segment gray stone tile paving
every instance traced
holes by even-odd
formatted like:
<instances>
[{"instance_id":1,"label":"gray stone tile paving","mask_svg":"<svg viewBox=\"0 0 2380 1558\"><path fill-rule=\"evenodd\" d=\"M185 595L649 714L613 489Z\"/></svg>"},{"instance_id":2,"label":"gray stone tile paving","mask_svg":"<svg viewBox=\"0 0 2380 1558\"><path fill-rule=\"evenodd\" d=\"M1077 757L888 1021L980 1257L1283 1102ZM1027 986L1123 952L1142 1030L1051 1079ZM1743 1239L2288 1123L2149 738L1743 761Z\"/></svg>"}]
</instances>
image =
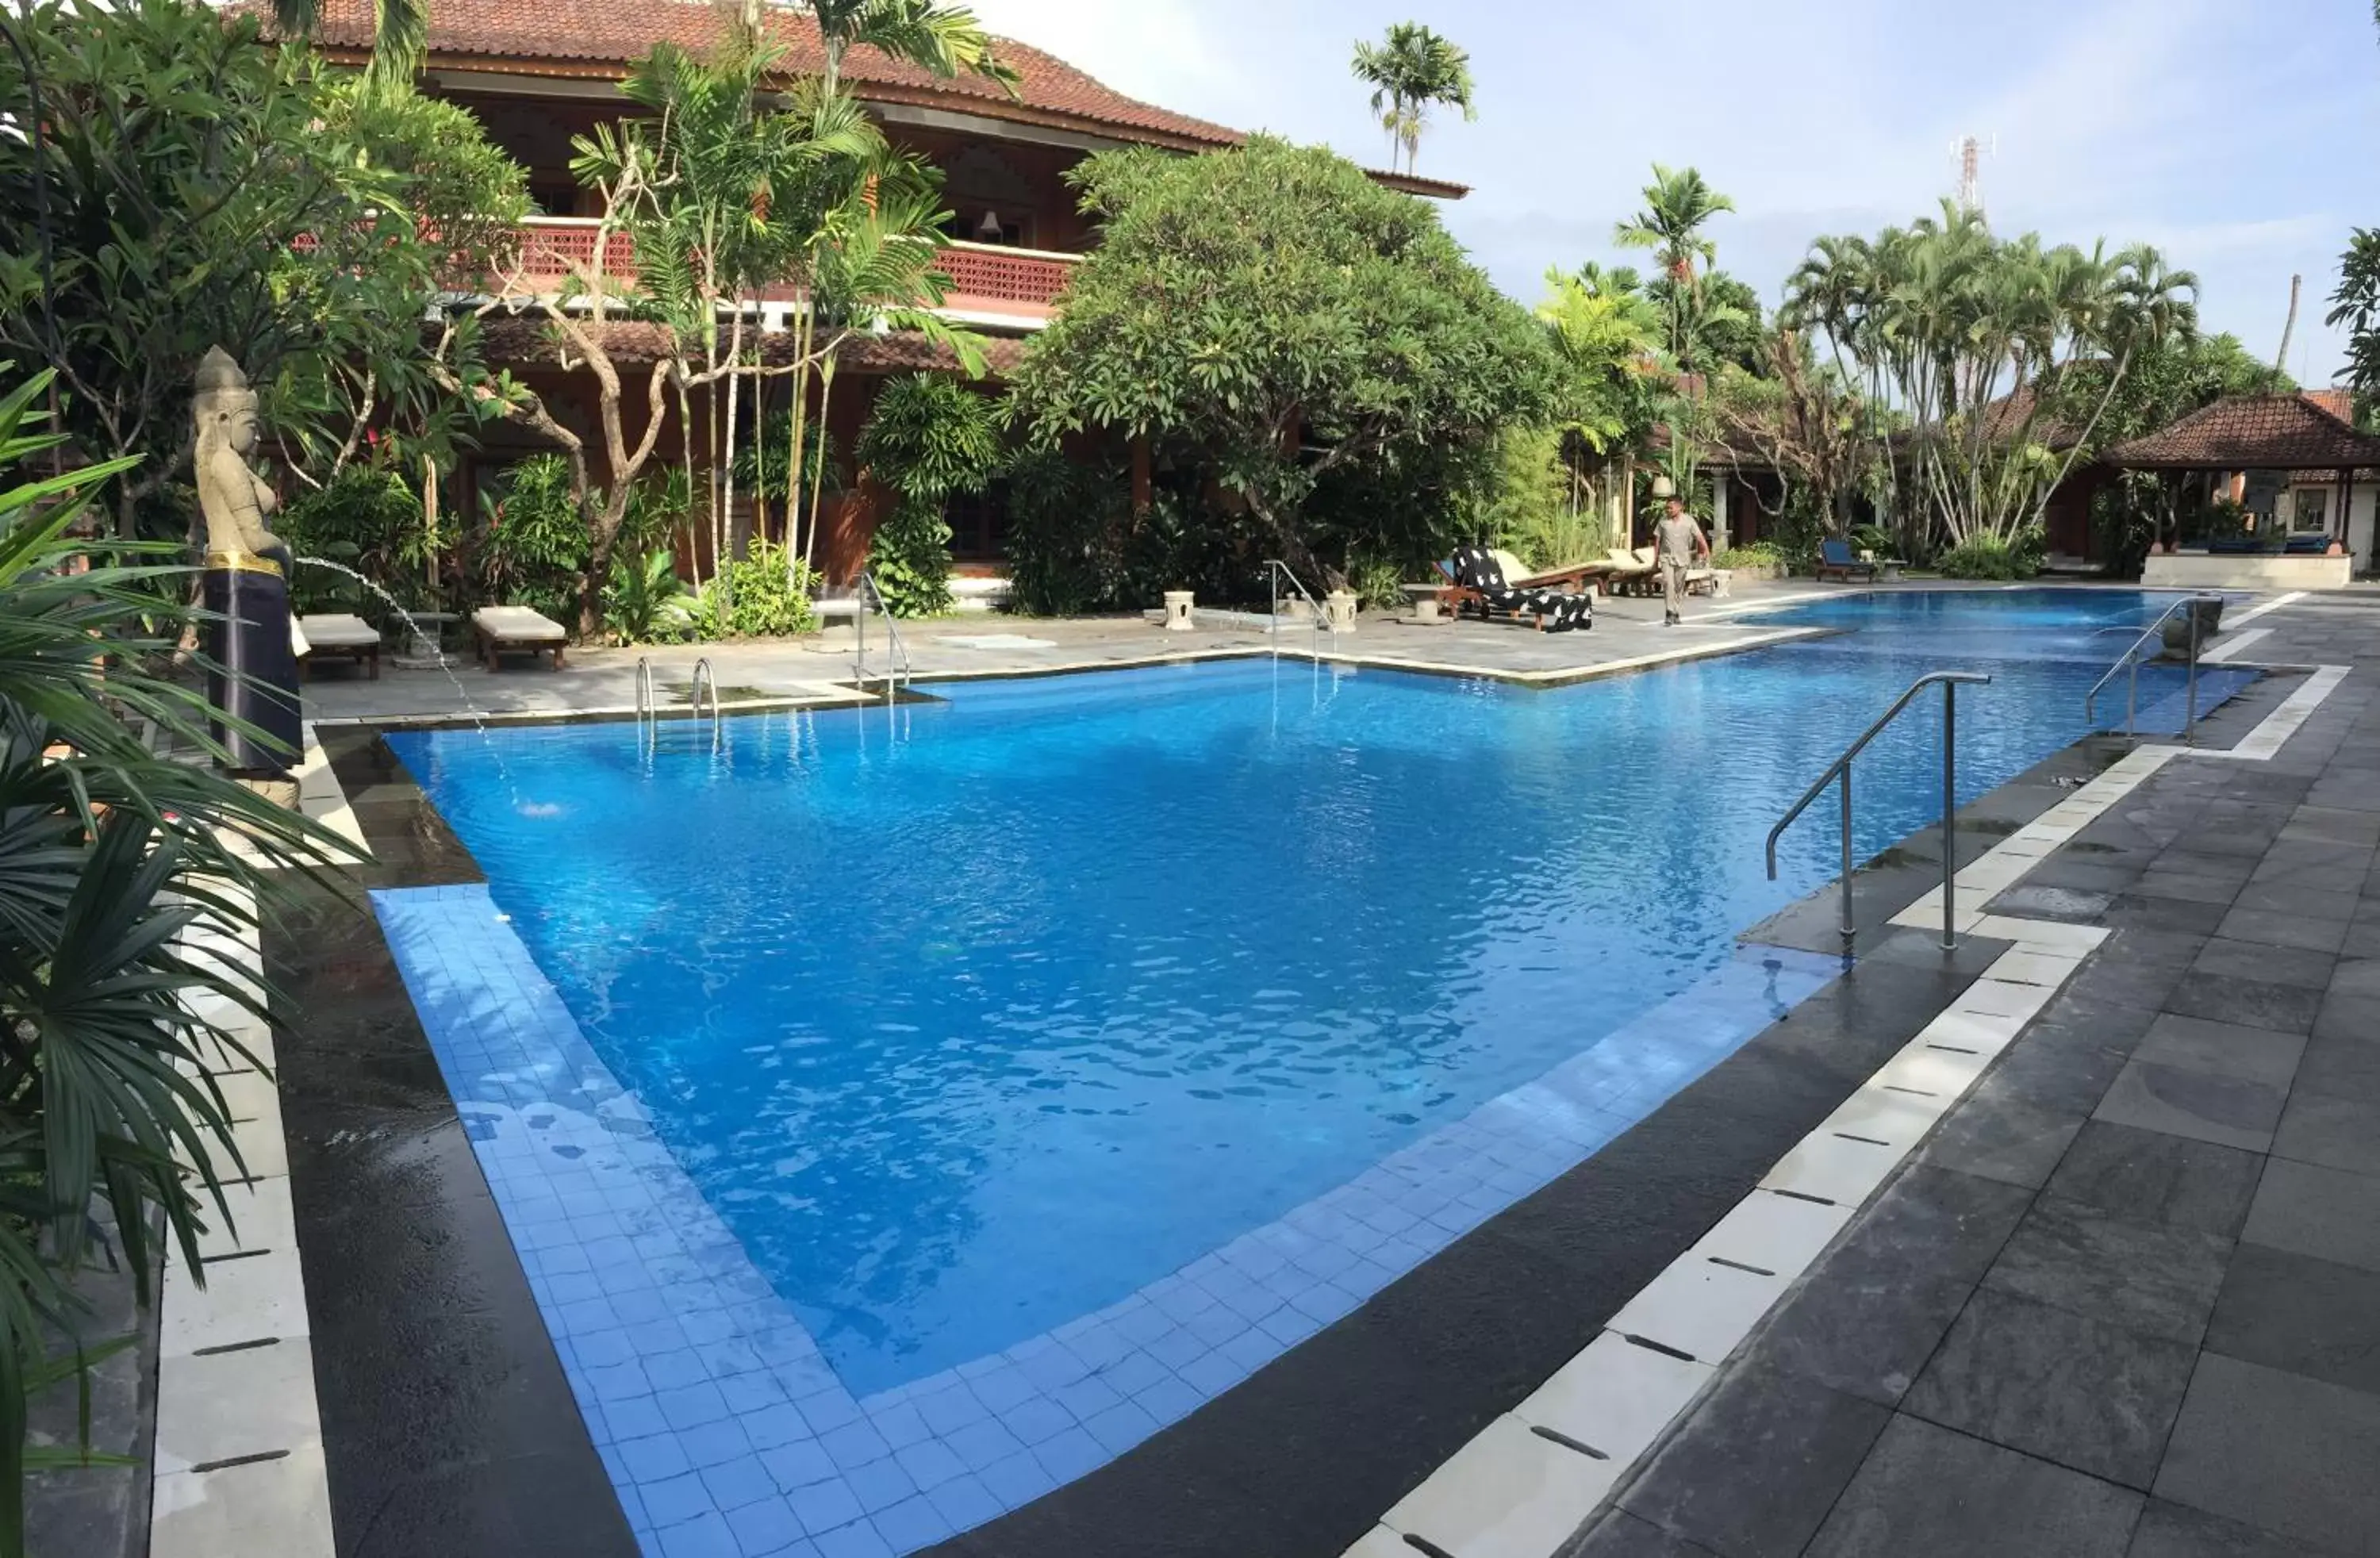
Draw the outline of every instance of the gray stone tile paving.
<instances>
[{"instance_id":1,"label":"gray stone tile paving","mask_svg":"<svg viewBox=\"0 0 2380 1558\"><path fill-rule=\"evenodd\" d=\"M2273 1558L2380 1552L2380 608L2323 600L2271 613L2260 656L2277 664L2349 663L2352 672L2270 762L2174 761L1991 905L1996 911L2103 925L2113 934L1813 1270L1573 1552L1587 1554L2070 1555L2080 1558Z\"/></svg>"}]
</instances>

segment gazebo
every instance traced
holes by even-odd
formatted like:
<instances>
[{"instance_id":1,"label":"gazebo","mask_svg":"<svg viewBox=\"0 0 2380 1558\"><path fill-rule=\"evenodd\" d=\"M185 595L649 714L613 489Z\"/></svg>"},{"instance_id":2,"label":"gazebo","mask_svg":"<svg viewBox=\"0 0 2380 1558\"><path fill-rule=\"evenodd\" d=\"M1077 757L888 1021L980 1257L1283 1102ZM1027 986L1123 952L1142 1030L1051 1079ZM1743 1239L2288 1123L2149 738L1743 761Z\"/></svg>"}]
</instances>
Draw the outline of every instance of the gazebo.
<instances>
[{"instance_id":1,"label":"gazebo","mask_svg":"<svg viewBox=\"0 0 2380 1558\"><path fill-rule=\"evenodd\" d=\"M2199 476L2206 498L2229 497L2251 516L2242 536L2186 536L2178 521L2171 534L2160 534L2143 582L2181 586L2292 583L2310 586L2344 585L2359 559L2373 565L2372 498L2380 488L2380 438L2359 431L2333 407L2338 397L2320 393L2226 397L2151 433L2113 446L2103 456L2104 464L2119 469L2162 473L2185 490Z\"/></svg>"}]
</instances>

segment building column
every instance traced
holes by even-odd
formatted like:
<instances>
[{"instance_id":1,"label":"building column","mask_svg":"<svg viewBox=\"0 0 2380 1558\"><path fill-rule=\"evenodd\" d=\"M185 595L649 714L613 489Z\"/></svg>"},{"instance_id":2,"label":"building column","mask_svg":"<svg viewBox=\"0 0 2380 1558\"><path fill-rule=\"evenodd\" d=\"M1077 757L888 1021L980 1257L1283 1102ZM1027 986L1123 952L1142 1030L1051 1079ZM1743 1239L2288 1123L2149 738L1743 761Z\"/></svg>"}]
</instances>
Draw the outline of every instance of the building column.
<instances>
[{"instance_id":1,"label":"building column","mask_svg":"<svg viewBox=\"0 0 2380 1558\"><path fill-rule=\"evenodd\" d=\"M1714 553L1728 550L1730 545L1730 524L1728 502L1728 478L1722 473L1711 477L1712 497L1712 520L1710 541Z\"/></svg>"}]
</instances>

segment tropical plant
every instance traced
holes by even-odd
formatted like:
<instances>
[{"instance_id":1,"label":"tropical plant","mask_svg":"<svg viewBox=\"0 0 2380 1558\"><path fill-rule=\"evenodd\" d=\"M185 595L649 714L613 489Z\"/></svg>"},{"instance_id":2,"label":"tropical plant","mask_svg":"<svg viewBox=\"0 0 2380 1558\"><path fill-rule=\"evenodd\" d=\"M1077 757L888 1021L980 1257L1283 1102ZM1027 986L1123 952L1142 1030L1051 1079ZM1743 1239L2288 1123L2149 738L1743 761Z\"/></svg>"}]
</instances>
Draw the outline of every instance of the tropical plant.
<instances>
[{"instance_id":1,"label":"tropical plant","mask_svg":"<svg viewBox=\"0 0 2380 1558\"><path fill-rule=\"evenodd\" d=\"M166 545L76 541L89 494L125 463L103 462L0 490L0 1556L23 1554L21 1474L30 1467L81 1463L79 1450L28 1451L24 1394L77 1366L73 1353L50 1357L47 1335L79 1336L85 1317L71 1285L79 1272L113 1262L145 1303L169 1248L202 1285L199 1235L230 1217L221 1186L243 1171L215 1071L243 1051L233 1029L265 1017L264 998L203 947L253 936L274 875L260 867L299 865L338 846L326 834L204 766L156 756L152 740L220 755L203 698L149 668L168 656L188 615L179 604L188 571L161 564ZM0 397L0 473L62 445L40 410L53 382L45 371Z\"/></svg>"},{"instance_id":2,"label":"tropical plant","mask_svg":"<svg viewBox=\"0 0 2380 1558\"><path fill-rule=\"evenodd\" d=\"M482 526L473 540L473 573L480 593L494 601L529 604L543 612L566 614L588 564L588 538L569 465L559 456L542 454L514 465L492 491L482 491Z\"/></svg>"},{"instance_id":3,"label":"tropical plant","mask_svg":"<svg viewBox=\"0 0 2380 1558\"><path fill-rule=\"evenodd\" d=\"M1755 375L1727 366L1713 380L1712 402L1719 433L1719 457L1736 465L1747 455L1780 478L1780 490L1772 513L1783 514L1800 493L1806 493L1831 534L1842 534L1851 522L1854 500L1876 452L1865 432L1866 418L1854 389L1832 365L1819 361L1803 335L1781 324L1764 338L1765 375Z\"/></svg>"},{"instance_id":4,"label":"tropical plant","mask_svg":"<svg viewBox=\"0 0 2380 1558\"><path fill-rule=\"evenodd\" d=\"M421 501L408 483L393 471L358 464L337 473L323 488L301 493L274 517L274 531L295 555L324 558L354 569L404 601L419 600L429 560L427 528ZM381 603L356 581L331 570L300 567L288 581L292 608L300 613L333 609L379 615Z\"/></svg>"},{"instance_id":5,"label":"tropical plant","mask_svg":"<svg viewBox=\"0 0 2380 1558\"><path fill-rule=\"evenodd\" d=\"M2027 529L2011 538L1985 534L1973 535L1945 552L1936 561L1936 568L1946 578L1970 580L2013 581L2031 578L2039 572L2046 540L2038 529Z\"/></svg>"},{"instance_id":6,"label":"tropical plant","mask_svg":"<svg viewBox=\"0 0 2380 1558\"><path fill-rule=\"evenodd\" d=\"M1222 495L1203 517L1208 536L1255 559L1280 556L1310 582L1331 578L1350 553L1408 550L1366 532L1357 515L1328 534L1338 554L1326 566L1306 505L1323 482L1487 452L1499 429L1549 414L1559 371L1545 331L1469 263L1425 202L1382 188L1335 154L1260 137L1235 150L1188 159L1139 150L1094 155L1071 173L1088 212L1105 221L1102 242L1076 270L1064 310L1029 344L1010 399L1033 442L1050 449L1087 430L1150 441L1155 460L1175 471L1184 493ZM1456 483L1443 483L1448 499L1405 519L1449 542L1464 521Z\"/></svg>"},{"instance_id":7,"label":"tropical plant","mask_svg":"<svg viewBox=\"0 0 2380 1558\"><path fill-rule=\"evenodd\" d=\"M1651 250L1658 267L1668 351L1681 371L1699 371L1706 366L1697 348L1709 323L1705 315L1712 305L1700 267L1707 267L1716 258L1716 244L1705 230L1711 217L1735 210L1732 201L1711 188L1694 166L1676 171L1657 163L1653 166L1654 182L1642 189L1645 206L1633 218L1615 225L1613 238L1621 247Z\"/></svg>"},{"instance_id":8,"label":"tropical plant","mask_svg":"<svg viewBox=\"0 0 2380 1558\"><path fill-rule=\"evenodd\" d=\"M1390 138L1392 167L1397 150L1403 150L1407 171L1412 171L1430 105L1442 104L1460 107L1466 121L1476 118L1467 52L1419 23L1406 22L1390 25L1380 44L1357 42L1351 67L1356 79L1374 87L1369 104Z\"/></svg>"},{"instance_id":9,"label":"tropical plant","mask_svg":"<svg viewBox=\"0 0 2380 1558\"><path fill-rule=\"evenodd\" d=\"M784 638L813 631L817 622L811 603L816 576L783 546L756 537L743 558L729 561L693 601L689 608L692 634L698 638Z\"/></svg>"},{"instance_id":10,"label":"tropical plant","mask_svg":"<svg viewBox=\"0 0 2380 1558\"><path fill-rule=\"evenodd\" d=\"M356 455L367 425L425 424L435 445L448 420L472 418L473 397L453 396L428 370L419 321L444 270L526 205L519 170L489 148L468 114L451 105L369 103L321 61L261 46L256 19L190 0L41 0L0 10L0 351L56 371L64 430L84 458L151 454L113 493L119 535L188 472L192 442L188 413L194 369L208 348L230 343L260 393L266 429L299 474L317 481ZM449 356L455 379L480 378L468 335Z\"/></svg>"},{"instance_id":11,"label":"tropical plant","mask_svg":"<svg viewBox=\"0 0 2380 1558\"><path fill-rule=\"evenodd\" d=\"M2155 249L2046 248L2035 234L2000 240L1978 214L1945 201L1940 213L1868 239L1822 238L1789 285L1787 323L1818 331L1865 377L1869 402L1899 407L1912 425L1895 451L1896 469L1954 545L1981 535L2009 542L2041 525L2049 494L2081 457L2141 353L2195 333L2194 276L2168 269Z\"/></svg>"},{"instance_id":12,"label":"tropical plant","mask_svg":"<svg viewBox=\"0 0 2380 1558\"><path fill-rule=\"evenodd\" d=\"M950 497L981 491L997 469L1003 455L998 403L947 376L918 373L892 379L883 385L859 440L858 454L870 475L895 493L895 506L871 539L868 567L891 614L903 617L933 616L952 610L950 536L943 511Z\"/></svg>"},{"instance_id":13,"label":"tropical plant","mask_svg":"<svg viewBox=\"0 0 2380 1558\"><path fill-rule=\"evenodd\" d=\"M2339 377L2353 390L2358 405L2366 409L2380 400L2380 229L2356 227L2340 260L2340 279L2325 322L2334 329L2344 327L2347 333L2347 363Z\"/></svg>"},{"instance_id":14,"label":"tropical plant","mask_svg":"<svg viewBox=\"0 0 2380 1558\"><path fill-rule=\"evenodd\" d=\"M1547 274L1548 292L1536 312L1548 328L1560 365L1554 409L1560 432L1558 456L1567 475L1559 546L1584 546L1586 537L1570 533L1584 514L1601 510L1608 504L1608 481L1617 458L1637 447L1659 417L1665 396L1653 370L1662 333L1663 317L1645 295L1636 272L1624 266L1607 271L1590 261L1573 274L1552 269ZM1600 544L1559 560L1566 563L1603 549ZM1590 528L1600 534L1606 522L1597 517Z\"/></svg>"},{"instance_id":15,"label":"tropical plant","mask_svg":"<svg viewBox=\"0 0 2380 1558\"><path fill-rule=\"evenodd\" d=\"M692 621L684 585L676 575L674 556L668 550L655 550L634 558L615 556L605 595L605 625L620 642L632 644L671 640L680 636Z\"/></svg>"}]
</instances>

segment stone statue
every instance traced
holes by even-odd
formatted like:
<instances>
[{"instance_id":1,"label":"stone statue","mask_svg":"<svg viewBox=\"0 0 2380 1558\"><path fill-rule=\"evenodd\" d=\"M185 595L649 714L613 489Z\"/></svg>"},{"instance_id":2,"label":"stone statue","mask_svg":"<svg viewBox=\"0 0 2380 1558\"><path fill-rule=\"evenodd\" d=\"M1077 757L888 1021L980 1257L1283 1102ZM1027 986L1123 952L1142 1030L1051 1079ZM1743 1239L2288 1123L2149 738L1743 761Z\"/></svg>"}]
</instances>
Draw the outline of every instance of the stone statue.
<instances>
[{"instance_id":1,"label":"stone statue","mask_svg":"<svg viewBox=\"0 0 2380 1558\"><path fill-rule=\"evenodd\" d=\"M229 755L223 764L235 773L285 776L299 756L302 736L287 581L290 555L265 523L277 499L246 463L259 442L258 400L236 360L218 346L204 357L194 382L195 473L205 532L202 639L207 655L209 697L220 715L212 732Z\"/></svg>"}]
</instances>

